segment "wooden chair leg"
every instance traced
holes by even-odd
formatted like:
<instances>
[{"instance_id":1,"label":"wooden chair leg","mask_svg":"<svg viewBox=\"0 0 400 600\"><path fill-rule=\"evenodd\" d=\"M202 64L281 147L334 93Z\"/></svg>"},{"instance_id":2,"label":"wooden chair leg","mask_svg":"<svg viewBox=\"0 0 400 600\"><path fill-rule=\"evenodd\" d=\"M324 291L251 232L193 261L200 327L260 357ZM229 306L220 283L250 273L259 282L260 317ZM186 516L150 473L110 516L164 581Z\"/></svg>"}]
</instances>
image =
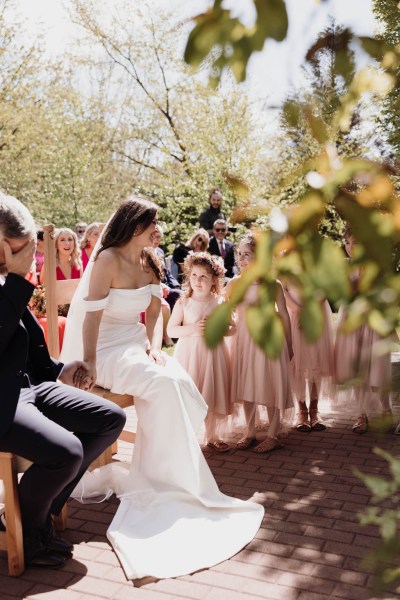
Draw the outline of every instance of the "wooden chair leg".
<instances>
[{"instance_id":1,"label":"wooden chair leg","mask_svg":"<svg viewBox=\"0 0 400 600\"><path fill-rule=\"evenodd\" d=\"M67 527L67 504L64 504L64 505L59 515L53 515L53 522L56 530L59 531L64 531Z\"/></svg>"},{"instance_id":2,"label":"wooden chair leg","mask_svg":"<svg viewBox=\"0 0 400 600\"><path fill-rule=\"evenodd\" d=\"M6 531L4 535L6 540L6 547L8 559L8 571L10 576L19 576L25 569L22 524L18 490L18 478L16 465L13 454L4 452L0 454L0 471L4 486L5 517L6 521Z\"/></svg>"},{"instance_id":3,"label":"wooden chair leg","mask_svg":"<svg viewBox=\"0 0 400 600\"><path fill-rule=\"evenodd\" d=\"M102 454L94 461L91 464L89 468L91 470L109 464L113 462L112 455L112 446L110 446L104 450Z\"/></svg>"}]
</instances>

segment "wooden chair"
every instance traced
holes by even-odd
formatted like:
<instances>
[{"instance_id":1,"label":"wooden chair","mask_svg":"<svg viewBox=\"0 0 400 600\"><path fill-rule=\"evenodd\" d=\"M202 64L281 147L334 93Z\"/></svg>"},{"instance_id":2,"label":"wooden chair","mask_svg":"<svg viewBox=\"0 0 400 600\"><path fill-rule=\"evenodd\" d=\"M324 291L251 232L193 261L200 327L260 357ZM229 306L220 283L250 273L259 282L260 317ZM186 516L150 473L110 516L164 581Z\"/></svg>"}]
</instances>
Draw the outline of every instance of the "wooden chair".
<instances>
[{"instance_id":1,"label":"wooden chair","mask_svg":"<svg viewBox=\"0 0 400 600\"><path fill-rule=\"evenodd\" d=\"M46 275L45 289L46 299L47 333L47 339L50 355L57 359L60 353L58 329L58 305L70 303L79 282L79 279L58 281L56 278L56 253L53 239L54 225L44 225L44 260ZM134 404L133 396L126 394L122 395L113 393L111 391L96 385L92 390L92 393L116 403L122 408L126 408ZM91 464L92 469L112 462L112 454L118 452L117 447L114 445L109 448L95 461ZM131 443L135 443L135 433L124 429L121 434L119 439Z\"/></svg>"},{"instance_id":2,"label":"wooden chair","mask_svg":"<svg viewBox=\"0 0 400 600\"><path fill-rule=\"evenodd\" d=\"M22 526L20 506L18 491L18 473L16 456L8 452L0 452L0 479L3 483L4 493L4 501L6 524L6 532L0 532L0 549L7 551L8 567L8 572L10 576L19 576L25 569Z\"/></svg>"}]
</instances>

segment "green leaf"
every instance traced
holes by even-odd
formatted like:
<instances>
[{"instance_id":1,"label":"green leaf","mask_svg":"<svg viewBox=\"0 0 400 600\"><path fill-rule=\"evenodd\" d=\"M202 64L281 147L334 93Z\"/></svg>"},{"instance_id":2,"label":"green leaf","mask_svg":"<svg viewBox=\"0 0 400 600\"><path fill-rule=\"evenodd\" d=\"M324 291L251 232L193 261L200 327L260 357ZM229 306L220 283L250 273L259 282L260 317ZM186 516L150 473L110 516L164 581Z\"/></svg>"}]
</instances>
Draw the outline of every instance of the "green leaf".
<instances>
[{"instance_id":1,"label":"green leaf","mask_svg":"<svg viewBox=\"0 0 400 600\"><path fill-rule=\"evenodd\" d=\"M324 319L320 301L313 297L304 298L300 316L300 321L302 329L307 340L311 343L315 342L318 339L322 332L324 327Z\"/></svg>"},{"instance_id":2,"label":"green leaf","mask_svg":"<svg viewBox=\"0 0 400 600\"><path fill-rule=\"evenodd\" d=\"M263 232L257 237L256 252L256 262L258 266L260 271L266 276L270 273L272 258L270 232Z\"/></svg>"},{"instance_id":3,"label":"green leaf","mask_svg":"<svg viewBox=\"0 0 400 600\"><path fill-rule=\"evenodd\" d=\"M372 309L368 315L368 323L371 328L379 334L384 337L388 335L392 332L393 328L391 324L385 318L381 311L376 308Z\"/></svg>"},{"instance_id":4,"label":"green leaf","mask_svg":"<svg viewBox=\"0 0 400 600\"><path fill-rule=\"evenodd\" d=\"M391 472L393 476L394 481L398 484L400 489L400 458L392 455L388 452L380 448L374 448L374 453L382 457L389 463Z\"/></svg>"},{"instance_id":5,"label":"green leaf","mask_svg":"<svg viewBox=\"0 0 400 600\"><path fill-rule=\"evenodd\" d=\"M371 492L373 496L374 501L379 501L384 500L391 497L395 491L396 487L394 483L378 476L363 473L356 469L355 474L361 479Z\"/></svg>"},{"instance_id":6,"label":"green leaf","mask_svg":"<svg viewBox=\"0 0 400 600\"><path fill-rule=\"evenodd\" d=\"M283 325L279 316L275 309L275 300L271 299L268 303L258 306L251 306L246 309L246 322L251 335L255 341L264 351L269 357L274 359L278 357L282 349L285 337Z\"/></svg>"},{"instance_id":7,"label":"green leaf","mask_svg":"<svg viewBox=\"0 0 400 600\"><path fill-rule=\"evenodd\" d=\"M305 229L315 229L322 216L324 215L325 205L322 196L316 192L311 192L306 195L299 205L289 211L289 230L291 234L295 236Z\"/></svg>"},{"instance_id":8,"label":"green leaf","mask_svg":"<svg viewBox=\"0 0 400 600\"><path fill-rule=\"evenodd\" d=\"M257 33L264 40L267 38L271 38L277 41L281 41L285 39L288 28L288 17L286 7L284 0L254 0L255 7L257 12L257 19L256 23Z\"/></svg>"},{"instance_id":9,"label":"green leaf","mask_svg":"<svg viewBox=\"0 0 400 600\"><path fill-rule=\"evenodd\" d=\"M305 117L308 123L311 132L314 138L321 144L323 144L329 140L329 134L328 129L326 124L322 118L316 115L311 111L310 107L307 107L305 111Z\"/></svg>"},{"instance_id":10,"label":"green leaf","mask_svg":"<svg viewBox=\"0 0 400 600\"><path fill-rule=\"evenodd\" d=\"M326 296L333 302L349 298L351 291L347 267L347 262L341 248L331 242L327 239L321 239L320 248L313 267L309 268L309 274L316 287L322 290Z\"/></svg>"},{"instance_id":11,"label":"green leaf","mask_svg":"<svg viewBox=\"0 0 400 600\"><path fill-rule=\"evenodd\" d=\"M219 305L210 315L206 320L205 335L205 339L208 347L213 348L217 346L227 332L231 321L232 305L228 301Z\"/></svg>"},{"instance_id":12,"label":"green leaf","mask_svg":"<svg viewBox=\"0 0 400 600\"><path fill-rule=\"evenodd\" d=\"M249 286L254 282L260 277L261 277L262 273L258 264L254 263L246 269L243 272L240 277L236 279L232 284L230 291L229 300L233 305L237 305L242 301Z\"/></svg>"},{"instance_id":13,"label":"green leaf","mask_svg":"<svg viewBox=\"0 0 400 600\"><path fill-rule=\"evenodd\" d=\"M390 272L392 268L392 250L394 241L393 236L394 228L392 220L386 215L380 213L376 210L372 208L359 205L353 197L342 193L337 198L335 204L340 216L349 222L350 228L356 240L363 245L366 256L370 259L378 264L380 268L386 272ZM370 240L374 240L373 244Z\"/></svg>"},{"instance_id":14,"label":"green leaf","mask_svg":"<svg viewBox=\"0 0 400 600\"><path fill-rule=\"evenodd\" d=\"M397 522L395 518L389 518L387 514L382 524L380 529L383 540L387 541L393 538L397 535Z\"/></svg>"},{"instance_id":15,"label":"green leaf","mask_svg":"<svg viewBox=\"0 0 400 600\"><path fill-rule=\"evenodd\" d=\"M240 198L248 198L250 194L250 189L246 182L245 182L238 177L232 174L228 173L224 173L224 178L226 182L235 194Z\"/></svg>"},{"instance_id":16,"label":"green leaf","mask_svg":"<svg viewBox=\"0 0 400 600\"><path fill-rule=\"evenodd\" d=\"M297 128L299 125L302 114L301 105L296 101L292 100L288 100L284 102L282 110L283 114L283 121L287 123L290 127Z\"/></svg>"},{"instance_id":17,"label":"green leaf","mask_svg":"<svg viewBox=\"0 0 400 600\"><path fill-rule=\"evenodd\" d=\"M358 39L360 42L363 49L373 58L379 61L381 61L386 52L394 49L384 41L366 36L359 36Z\"/></svg>"}]
</instances>

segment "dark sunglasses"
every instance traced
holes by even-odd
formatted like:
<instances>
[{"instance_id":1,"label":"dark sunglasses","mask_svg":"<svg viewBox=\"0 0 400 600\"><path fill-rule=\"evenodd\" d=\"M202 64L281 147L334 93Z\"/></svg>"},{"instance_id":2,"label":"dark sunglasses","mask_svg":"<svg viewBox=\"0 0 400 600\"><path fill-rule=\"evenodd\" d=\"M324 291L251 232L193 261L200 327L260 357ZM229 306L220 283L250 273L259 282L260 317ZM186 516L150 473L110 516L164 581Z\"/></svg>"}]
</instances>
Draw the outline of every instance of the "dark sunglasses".
<instances>
[{"instance_id":1,"label":"dark sunglasses","mask_svg":"<svg viewBox=\"0 0 400 600\"><path fill-rule=\"evenodd\" d=\"M200 241L198 242L203 243L204 242L203 238L199 237L197 237L197 241Z\"/></svg>"},{"instance_id":2,"label":"dark sunglasses","mask_svg":"<svg viewBox=\"0 0 400 600\"><path fill-rule=\"evenodd\" d=\"M226 229L216 228L215 227L215 231L219 233L225 233L227 230Z\"/></svg>"}]
</instances>

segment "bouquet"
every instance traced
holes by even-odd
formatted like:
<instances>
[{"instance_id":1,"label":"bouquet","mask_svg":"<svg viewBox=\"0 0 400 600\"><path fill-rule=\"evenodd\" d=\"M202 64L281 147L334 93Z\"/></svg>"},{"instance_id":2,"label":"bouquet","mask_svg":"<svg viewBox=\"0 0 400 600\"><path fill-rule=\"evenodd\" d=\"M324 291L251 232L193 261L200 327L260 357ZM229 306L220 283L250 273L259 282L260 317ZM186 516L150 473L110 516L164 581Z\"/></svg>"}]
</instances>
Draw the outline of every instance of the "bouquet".
<instances>
[{"instance_id":1,"label":"bouquet","mask_svg":"<svg viewBox=\"0 0 400 600\"><path fill-rule=\"evenodd\" d=\"M44 285L38 285L35 289L31 298L28 304L28 308L33 312L38 319L46 316L46 310L45 289ZM66 317L68 313L69 308L69 304L58 305L58 315Z\"/></svg>"},{"instance_id":2,"label":"bouquet","mask_svg":"<svg viewBox=\"0 0 400 600\"><path fill-rule=\"evenodd\" d=\"M46 314L45 290L43 285L38 285L35 289L30 300L28 304L29 309L34 313L37 318L45 316Z\"/></svg>"}]
</instances>

